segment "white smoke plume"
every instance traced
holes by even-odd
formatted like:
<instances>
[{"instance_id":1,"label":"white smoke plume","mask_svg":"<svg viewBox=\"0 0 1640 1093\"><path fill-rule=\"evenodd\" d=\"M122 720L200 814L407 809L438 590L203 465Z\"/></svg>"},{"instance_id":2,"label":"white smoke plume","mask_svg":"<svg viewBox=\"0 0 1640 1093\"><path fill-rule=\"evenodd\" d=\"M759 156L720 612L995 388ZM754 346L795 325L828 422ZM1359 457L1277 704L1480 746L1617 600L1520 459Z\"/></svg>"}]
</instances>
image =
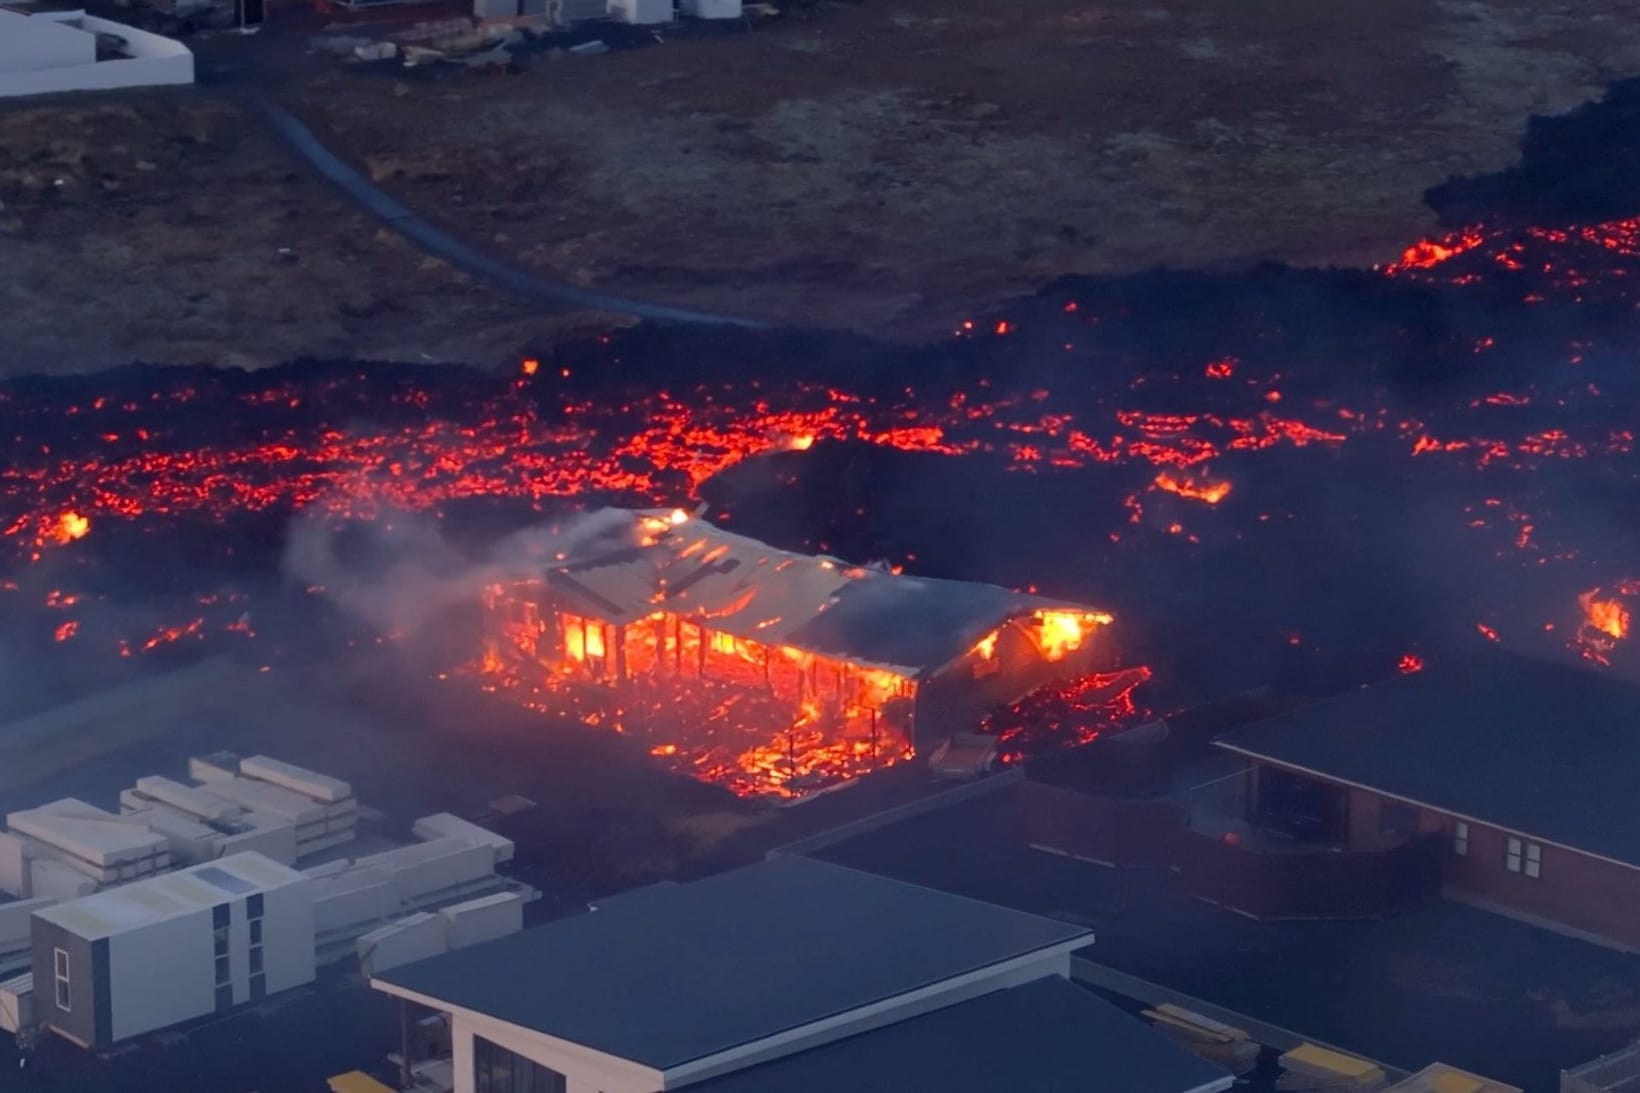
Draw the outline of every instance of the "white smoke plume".
<instances>
[{"instance_id":1,"label":"white smoke plume","mask_svg":"<svg viewBox=\"0 0 1640 1093\"><path fill-rule=\"evenodd\" d=\"M450 544L435 518L423 513L399 512L364 523L339 523L318 515L298 517L289 528L282 569L289 580L315 588L350 615L384 634L412 636L451 608L476 601L487 584L531 576L553 565L632 544L636 532L630 513L619 509L602 509L514 532L474 559Z\"/></svg>"}]
</instances>

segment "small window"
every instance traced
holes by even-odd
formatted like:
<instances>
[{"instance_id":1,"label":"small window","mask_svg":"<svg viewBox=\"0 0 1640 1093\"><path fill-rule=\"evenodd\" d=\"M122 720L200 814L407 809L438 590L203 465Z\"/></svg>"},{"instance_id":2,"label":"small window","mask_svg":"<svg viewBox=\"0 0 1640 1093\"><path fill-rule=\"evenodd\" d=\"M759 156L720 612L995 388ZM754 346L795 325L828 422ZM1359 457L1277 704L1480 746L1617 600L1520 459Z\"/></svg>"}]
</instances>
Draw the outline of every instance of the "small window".
<instances>
[{"instance_id":1,"label":"small window","mask_svg":"<svg viewBox=\"0 0 1640 1093\"><path fill-rule=\"evenodd\" d=\"M252 920L259 920L264 914L264 898L262 893L256 893L247 897L247 917Z\"/></svg>"},{"instance_id":2,"label":"small window","mask_svg":"<svg viewBox=\"0 0 1640 1093\"><path fill-rule=\"evenodd\" d=\"M1506 845L1506 867L1508 871L1518 873L1522 871L1523 846L1521 840L1515 837L1508 837Z\"/></svg>"},{"instance_id":3,"label":"small window","mask_svg":"<svg viewBox=\"0 0 1640 1093\"><path fill-rule=\"evenodd\" d=\"M262 928L263 924L261 919L252 919L249 923L249 943L253 946L258 946L262 944L263 936Z\"/></svg>"},{"instance_id":4,"label":"small window","mask_svg":"<svg viewBox=\"0 0 1640 1093\"><path fill-rule=\"evenodd\" d=\"M260 946L250 949L249 954L250 959L249 962L250 972L254 975L260 973L264 970L263 955L263 949Z\"/></svg>"},{"instance_id":5,"label":"small window","mask_svg":"<svg viewBox=\"0 0 1640 1093\"><path fill-rule=\"evenodd\" d=\"M266 996L266 988L265 975L257 974L250 977L250 996L252 1000L260 1000Z\"/></svg>"},{"instance_id":6,"label":"small window","mask_svg":"<svg viewBox=\"0 0 1640 1093\"><path fill-rule=\"evenodd\" d=\"M218 1012L225 1012L233 1007L232 987L227 985L220 985L216 988L215 997L215 1007Z\"/></svg>"},{"instance_id":7,"label":"small window","mask_svg":"<svg viewBox=\"0 0 1640 1093\"><path fill-rule=\"evenodd\" d=\"M213 934L214 955L221 957L227 955L229 948L229 927L215 927Z\"/></svg>"},{"instance_id":8,"label":"small window","mask_svg":"<svg viewBox=\"0 0 1640 1093\"><path fill-rule=\"evenodd\" d=\"M1467 822L1459 821L1454 824L1452 849L1454 854L1458 856L1467 856L1469 840L1469 826Z\"/></svg>"},{"instance_id":9,"label":"small window","mask_svg":"<svg viewBox=\"0 0 1640 1093\"><path fill-rule=\"evenodd\" d=\"M215 982L218 987L231 984L230 964L228 956L224 955L216 957L215 964Z\"/></svg>"},{"instance_id":10,"label":"small window","mask_svg":"<svg viewBox=\"0 0 1640 1093\"><path fill-rule=\"evenodd\" d=\"M230 910L228 904L223 904L213 907L213 928L225 929L229 926L230 920Z\"/></svg>"},{"instance_id":11,"label":"small window","mask_svg":"<svg viewBox=\"0 0 1640 1093\"><path fill-rule=\"evenodd\" d=\"M55 948L53 956L54 990L54 1001L57 1008L64 1012L71 1012L70 995L70 965L68 952L61 948Z\"/></svg>"},{"instance_id":12,"label":"small window","mask_svg":"<svg viewBox=\"0 0 1640 1093\"><path fill-rule=\"evenodd\" d=\"M1525 848L1524 872L1527 877L1537 879L1541 874L1541 862L1542 850L1541 845L1533 842L1527 842Z\"/></svg>"}]
</instances>

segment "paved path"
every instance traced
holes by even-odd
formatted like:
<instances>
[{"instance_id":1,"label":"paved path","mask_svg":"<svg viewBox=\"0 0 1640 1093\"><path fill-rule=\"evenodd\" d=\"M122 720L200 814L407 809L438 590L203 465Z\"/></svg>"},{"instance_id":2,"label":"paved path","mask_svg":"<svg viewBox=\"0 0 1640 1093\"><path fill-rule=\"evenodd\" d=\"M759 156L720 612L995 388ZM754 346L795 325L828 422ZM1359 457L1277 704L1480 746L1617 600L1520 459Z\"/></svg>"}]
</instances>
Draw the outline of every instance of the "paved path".
<instances>
[{"instance_id":1,"label":"paved path","mask_svg":"<svg viewBox=\"0 0 1640 1093\"><path fill-rule=\"evenodd\" d=\"M389 228L455 268L519 296L553 306L608 311L651 320L692 324L756 328L764 325L747 319L665 306L587 290L545 278L489 256L444 231L381 190L326 147L295 114L264 96L255 93L239 96L243 104L261 114L292 149L361 206L386 224Z\"/></svg>"}]
</instances>

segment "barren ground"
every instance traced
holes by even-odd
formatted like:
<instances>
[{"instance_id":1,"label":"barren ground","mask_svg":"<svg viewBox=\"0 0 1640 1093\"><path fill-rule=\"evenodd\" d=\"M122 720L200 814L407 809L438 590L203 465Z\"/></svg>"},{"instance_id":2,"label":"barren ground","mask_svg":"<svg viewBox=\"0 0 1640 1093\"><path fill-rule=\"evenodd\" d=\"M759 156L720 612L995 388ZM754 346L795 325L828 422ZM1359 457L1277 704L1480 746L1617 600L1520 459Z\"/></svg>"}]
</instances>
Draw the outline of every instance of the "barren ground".
<instances>
[{"instance_id":1,"label":"barren ground","mask_svg":"<svg viewBox=\"0 0 1640 1093\"><path fill-rule=\"evenodd\" d=\"M1118 273L1153 265L1222 266L1268 258L1315 264L1380 262L1434 226L1421 191L1451 175L1493 170L1513 162L1526 116L1561 111L1599 94L1606 80L1640 72L1640 29L1616 0L1547 4L1516 0L1391 0L1343 7L1302 0L1156 0L1098 5L1064 0L873 0L821 7L751 33L689 39L593 58L541 59L524 75L390 79L337 65L283 93L385 187L473 242L546 275L664 303L911 338L938 336L967 313L1066 273ZM198 93L27 107L0 114L0 369L95 366L125 360L270 360L305 353L499 360L556 321L455 275L390 238L297 165L254 123Z\"/></svg>"}]
</instances>

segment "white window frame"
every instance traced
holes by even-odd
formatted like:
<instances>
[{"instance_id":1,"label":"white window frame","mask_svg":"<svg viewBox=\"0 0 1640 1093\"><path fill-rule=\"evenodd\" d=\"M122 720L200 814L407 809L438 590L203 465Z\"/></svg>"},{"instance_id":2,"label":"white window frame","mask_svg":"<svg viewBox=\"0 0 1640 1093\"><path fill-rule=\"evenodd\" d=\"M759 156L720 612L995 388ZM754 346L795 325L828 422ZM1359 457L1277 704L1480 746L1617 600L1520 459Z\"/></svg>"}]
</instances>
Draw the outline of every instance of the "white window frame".
<instances>
[{"instance_id":1,"label":"white window frame","mask_svg":"<svg viewBox=\"0 0 1640 1093\"><path fill-rule=\"evenodd\" d=\"M1467 856L1469 845L1469 824L1464 821L1456 821L1453 830L1452 851L1457 856Z\"/></svg>"},{"instance_id":2,"label":"white window frame","mask_svg":"<svg viewBox=\"0 0 1640 1093\"><path fill-rule=\"evenodd\" d=\"M1509 835L1506 845L1505 866L1509 872L1520 874L1531 879L1540 879L1542 868L1542 844Z\"/></svg>"},{"instance_id":3,"label":"white window frame","mask_svg":"<svg viewBox=\"0 0 1640 1093\"><path fill-rule=\"evenodd\" d=\"M68 951L60 947L54 948L53 956L54 1000L58 1009L64 1012L71 1012L70 997L70 957Z\"/></svg>"}]
</instances>

